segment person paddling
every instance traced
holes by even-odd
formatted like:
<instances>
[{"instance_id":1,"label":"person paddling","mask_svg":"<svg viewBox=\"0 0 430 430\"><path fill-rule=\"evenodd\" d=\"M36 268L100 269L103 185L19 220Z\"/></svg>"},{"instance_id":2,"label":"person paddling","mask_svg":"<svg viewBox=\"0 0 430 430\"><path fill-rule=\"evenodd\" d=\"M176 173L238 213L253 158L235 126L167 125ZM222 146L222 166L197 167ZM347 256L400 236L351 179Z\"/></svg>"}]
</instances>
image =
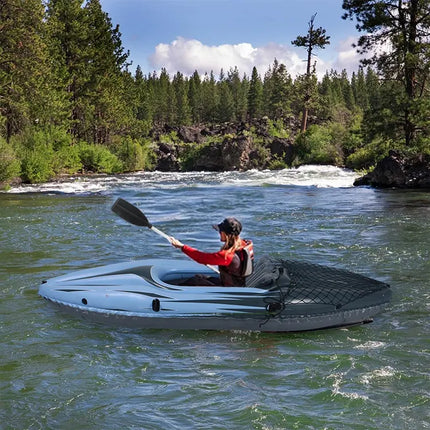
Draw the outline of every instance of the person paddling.
<instances>
[{"instance_id":1,"label":"person paddling","mask_svg":"<svg viewBox=\"0 0 430 430\"><path fill-rule=\"evenodd\" d=\"M225 243L218 252L210 253L203 252L184 244L173 237L170 237L170 242L175 248L179 248L188 256L200 264L215 265L219 265L220 278L198 275L186 281L185 285L211 285L234 286L245 286L245 280L252 272L254 254L252 241L243 239L239 236L242 230L242 225L236 218L228 217L218 224L212 227L220 233L220 241Z\"/></svg>"}]
</instances>

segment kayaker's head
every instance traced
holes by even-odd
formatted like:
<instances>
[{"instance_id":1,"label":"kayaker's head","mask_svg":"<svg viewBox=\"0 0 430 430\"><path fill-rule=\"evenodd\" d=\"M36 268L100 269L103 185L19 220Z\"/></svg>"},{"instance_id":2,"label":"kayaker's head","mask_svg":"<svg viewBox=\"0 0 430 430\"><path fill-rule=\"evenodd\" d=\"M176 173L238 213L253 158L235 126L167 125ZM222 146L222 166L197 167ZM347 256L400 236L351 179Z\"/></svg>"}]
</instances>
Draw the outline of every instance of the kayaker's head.
<instances>
[{"instance_id":1,"label":"kayaker's head","mask_svg":"<svg viewBox=\"0 0 430 430\"><path fill-rule=\"evenodd\" d=\"M213 226L213 228L220 232L224 232L226 235L239 236L242 230L242 226L240 222L236 218L232 217L227 217L229 218L225 218L222 222L218 224Z\"/></svg>"}]
</instances>

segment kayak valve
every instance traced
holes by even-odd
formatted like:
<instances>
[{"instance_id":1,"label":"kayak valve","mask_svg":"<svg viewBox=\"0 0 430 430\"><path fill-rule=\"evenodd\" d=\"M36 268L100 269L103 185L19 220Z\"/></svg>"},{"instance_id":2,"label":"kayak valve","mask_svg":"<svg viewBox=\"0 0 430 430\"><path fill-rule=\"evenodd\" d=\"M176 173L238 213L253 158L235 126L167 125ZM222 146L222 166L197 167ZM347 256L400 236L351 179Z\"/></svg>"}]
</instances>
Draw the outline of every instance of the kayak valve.
<instances>
[{"instance_id":1,"label":"kayak valve","mask_svg":"<svg viewBox=\"0 0 430 430\"><path fill-rule=\"evenodd\" d=\"M159 312L160 310L160 303L159 299L154 299L152 302L152 310L155 312Z\"/></svg>"}]
</instances>

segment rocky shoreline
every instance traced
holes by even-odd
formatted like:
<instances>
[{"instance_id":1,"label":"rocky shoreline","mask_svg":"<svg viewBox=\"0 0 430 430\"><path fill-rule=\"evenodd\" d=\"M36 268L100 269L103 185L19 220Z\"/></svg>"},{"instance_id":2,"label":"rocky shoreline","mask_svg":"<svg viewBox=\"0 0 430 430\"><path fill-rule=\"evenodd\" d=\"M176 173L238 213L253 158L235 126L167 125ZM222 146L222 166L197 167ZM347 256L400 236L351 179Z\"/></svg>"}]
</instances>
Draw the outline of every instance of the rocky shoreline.
<instances>
[{"instance_id":1,"label":"rocky shoreline","mask_svg":"<svg viewBox=\"0 0 430 430\"><path fill-rule=\"evenodd\" d=\"M423 154L411 157L405 157L395 151L390 151L389 155L377 163L376 167L373 171L358 179L354 183L355 186L371 186L377 188L423 189L430 189L430 155Z\"/></svg>"},{"instance_id":2,"label":"rocky shoreline","mask_svg":"<svg viewBox=\"0 0 430 430\"><path fill-rule=\"evenodd\" d=\"M269 134L265 122L260 122L256 128L261 144L256 146L254 138L249 135L249 127L245 124L225 124L210 129L202 126L172 128L166 131L174 131L183 143L198 143L203 146L188 168L192 170L213 171L224 171L258 169L266 169L274 159L286 166L291 166L295 158L294 147L294 137L288 138L274 137ZM369 186L377 188L430 189L430 155L423 154L411 157L403 156L397 152L391 150L389 155L380 161L372 172L365 175L354 182L354 186ZM163 171L180 171L179 159L183 150L180 145L163 142L163 130L154 136L159 142L157 152L157 161L156 170ZM220 141L205 145L208 136L223 136ZM291 129L295 129L293 123Z\"/></svg>"},{"instance_id":3,"label":"rocky shoreline","mask_svg":"<svg viewBox=\"0 0 430 430\"><path fill-rule=\"evenodd\" d=\"M250 125L246 123L227 123L209 127L204 125L174 127L168 126L152 129L151 138L155 146L155 161L154 170L165 172L194 171L203 171L216 172L273 169L281 169L295 164L296 156L294 142L299 125L292 117L287 128L292 131L289 137L278 137L273 135L273 130L269 130L269 123L263 119ZM424 154L407 157L395 151L390 151L389 155L378 162L374 170L356 180L353 186L369 186L377 188L423 189L430 189L430 155ZM53 181L61 181L71 176L89 176L92 172L85 172L69 175L58 175ZM17 178L8 186L18 186L22 181Z\"/></svg>"},{"instance_id":4,"label":"rocky shoreline","mask_svg":"<svg viewBox=\"0 0 430 430\"><path fill-rule=\"evenodd\" d=\"M268 124L262 119L258 124L253 124L254 133L252 133L249 125L245 123L236 124L228 123L210 127L204 126L192 126L170 127L153 131L152 138L158 145L156 152L157 159L155 169L161 171L181 171L181 166L179 160L186 158L187 147L183 144L197 144L198 150L186 162L186 170L203 171L243 171L253 169L267 169L274 160L286 166L292 165L294 157L293 146L294 136L288 138L271 136L268 129ZM167 141L166 137L173 133L181 143L177 144Z\"/></svg>"}]
</instances>

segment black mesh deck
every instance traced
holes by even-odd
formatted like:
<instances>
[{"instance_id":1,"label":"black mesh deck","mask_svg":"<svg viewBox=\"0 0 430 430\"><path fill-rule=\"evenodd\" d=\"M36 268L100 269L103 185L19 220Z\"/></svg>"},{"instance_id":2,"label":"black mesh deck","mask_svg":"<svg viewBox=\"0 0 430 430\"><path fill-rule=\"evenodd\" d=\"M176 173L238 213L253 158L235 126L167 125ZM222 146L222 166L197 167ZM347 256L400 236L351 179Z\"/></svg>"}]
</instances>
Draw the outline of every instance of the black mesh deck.
<instances>
[{"instance_id":1,"label":"black mesh deck","mask_svg":"<svg viewBox=\"0 0 430 430\"><path fill-rule=\"evenodd\" d=\"M247 285L281 292L284 304L296 303L311 304L323 304L332 305L340 308L346 304L373 293L387 288L388 284L349 271L302 261L276 259L265 257L256 263L254 272L247 280Z\"/></svg>"}]
</instances>

